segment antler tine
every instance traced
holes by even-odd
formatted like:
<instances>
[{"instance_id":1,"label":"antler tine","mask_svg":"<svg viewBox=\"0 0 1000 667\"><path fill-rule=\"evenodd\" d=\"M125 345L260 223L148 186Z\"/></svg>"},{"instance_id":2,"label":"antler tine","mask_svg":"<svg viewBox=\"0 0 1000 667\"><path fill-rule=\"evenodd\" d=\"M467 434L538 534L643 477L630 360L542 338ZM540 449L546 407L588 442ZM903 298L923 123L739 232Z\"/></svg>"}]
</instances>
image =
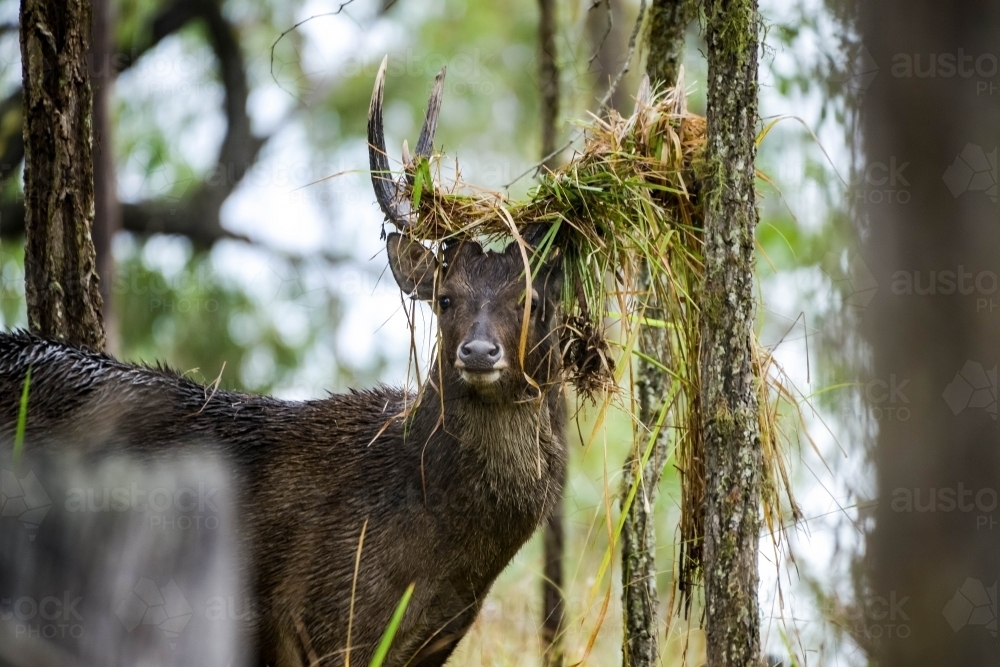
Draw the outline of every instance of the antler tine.
<instances>
[{"instance_id":1,"label":"antler tine","mask_svg":"<svg viewBox=\"0 0 1000 667\"><path fill-rule=\"evenodd\" d=\"M636 110L638 110L649 105L652 97L651 83L648 73L644 73L639 85L636 97Z\"/></svg>"},{"instance_id":2,"label":"antler tine","mask_svg":"<svg viewBox=\"0 0 1000 667\"><path fill-rule=\"evenodd\" d=\"M674 113L680 115L686 115L687 111L685 88L685 70L683 65L680 65L678 71L677 80L675 84L676 98Z\"/></svg>"},{"instance_id":3,"label":"antler tine","mask_svg":"<svg viewBox=\"0 0 1000 667\"><path fill-rule=\"evenodd\" d=\"M424 121L415 150L415 156L426 158L431 156L442 99L444 81L448 67L444 66L437 75L432 92L430 96Z\"/></svg>"},{"instance_id":4,"label":"antler tine","mask_svg":"<svg viewBox=\"0 0 1000 667\"><path fill-rule=\"evenodd\" d=\"M400 229L408 225L408 217L397 208L397 187L392 177L386 150L383 121L383 104L385 77L388 55L383 60L378 70L370 104L368 120L368 133L369 155L372 182L377 200L387 219Z\"/></svg>"}]
</instances>

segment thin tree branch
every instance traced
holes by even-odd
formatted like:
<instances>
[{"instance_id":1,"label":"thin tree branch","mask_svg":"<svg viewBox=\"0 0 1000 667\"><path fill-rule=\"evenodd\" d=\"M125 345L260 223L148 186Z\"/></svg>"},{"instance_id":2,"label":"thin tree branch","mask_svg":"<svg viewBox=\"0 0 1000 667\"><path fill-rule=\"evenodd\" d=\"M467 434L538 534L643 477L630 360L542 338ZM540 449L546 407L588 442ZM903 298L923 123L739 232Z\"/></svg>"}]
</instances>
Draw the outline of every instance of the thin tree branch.
<instances>
[{"instance_id":1,"label":"thin tree branch","mask_svg":"<svg viewBox=\"0 0 1000 667\"><path fill-rule=\"evenodd\" d=\"M617 75L601 100L596 115L601 116L606 110L608 105L618 86L621 82L626 74L630 71L631 62L635 52L637 38L640 32L646 9L646 0L640 0L638 14L629 39L626 57Z\"/></svg>"},{"instance_id":2,"label":"thin tree branch","mask_svg":"<svg viewBox=\"0 0 1000 667\"><path fill-rule=\"evenodd\" d=\"M594 0L591 5L588 11L592 11L598 7L603 3L606 7L607 17L607 24L606 29L592 55L588 60L588 67L592 65L598 59L607 39L612 32L614 27L613 12L610 0Z\"/></svg>"},{"instance_id":3,"label":"thin tree branch","mask_svg":"<svg viewBox=\"0 0 1000 667\"><path fill-rule=\"evenodd\" d=\"M288 94L301 104L305 102L292 92L284 87L274 74L274 55L276 46L285 36L294 31L306 23L317 18L335 16L341 14L346 7L354 2L354 0L347 0L340 4L336 10L311 16L295 24L281 33L272 44L270 50L270 74L276 85L282 90ZM379 13L384 12L394 4L394 2L383 3Z\"/></svg>"},{"instance_id":4,"label":"thin tree branch","mask_svg":"<svg viewBox=\"0 0 1000 667\"><path fill-rule=\"evenodd\" d=\"M197 245L206 247L223 238L249 240L242 236L222 229L219 214L222 206L254 163L267 139L254 136L246 109L249 90L241 51L232 28L223 16L218 3L193 0L181 0L171 5L153 20L152 39L136 51L132 58L121 61L123 70L129 67L164 38L196 19L204 20L218 64L225 93L224 111L227 119L227 128L215 167L205 180L179 202L153 200L136 204L124 204L122 212L122 228L143 235L156 233L179 234L189 237ZM0 237L10 238L24 233L24 202L17 201L0 204ZM7 176L12 174L23 157L23 149L13 137L20 132L11 134L0 158L0 174ZM18 107L21 99L19 90L0 104L0 118L4 117L6 110Z\"/></svg>"},{"instance_id":5,"label":"thin tree branch","mask_svg":"<svg viewBox=\"0 0 1000 667\"><path fill-rule=\"evenodd\" d=\"M194 201L206 217L203 222L217 228L214 232L221 230L219 215L222 205L235 189L256 160L267 138L259 138L252 133L251 122L246 110L249 89L242 54L231 25L223 17L220 6L214 2L191 0L198 7L199 17L205 21L214 52L218 61L225 92L224 108L227 121L227 127L215 168L193 195Z\"/></svg>"}]
</instances>

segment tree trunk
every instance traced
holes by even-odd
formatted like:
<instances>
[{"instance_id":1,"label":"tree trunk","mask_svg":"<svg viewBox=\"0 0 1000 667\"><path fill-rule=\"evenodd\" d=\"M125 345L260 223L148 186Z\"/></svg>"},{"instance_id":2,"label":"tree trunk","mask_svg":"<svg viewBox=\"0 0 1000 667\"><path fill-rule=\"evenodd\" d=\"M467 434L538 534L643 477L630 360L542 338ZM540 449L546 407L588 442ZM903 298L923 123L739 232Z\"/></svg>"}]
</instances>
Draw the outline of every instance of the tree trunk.
<instances>
[{"instance_id":1,"label":"tree trunk","mask_svg":"<svg viewBox=\"0 0 1000 667\"><path fill-rule=\"evenodd\" d=\"M93 226L93 236L103 309L103 321L105 326L107 350L113 354L118 351L118 331L111 291L114 278L114 259L112 253L113 236L121 228L121 208L118 200L110 107L112 90L115 78L114 9L110 0L93 0L93 25L90 61L93 87L93 132L95 139L93 158L94 170L95 214Z\"/></svg>"},{"instance_id":2,"label":"tree trunk","mask_svg":"<svg viewBox=\"0 0 1000 667\"><path fill-rule=\"evenodd\" d=\"M91 135L92 102L87 63L91 13L89 0L22 0L20 14L24 93L24 132L25 154L24 177L26 242L25 247L26 296L29 327L37 333L95 350L104 349L105 340L91 226L94 214L94 192Z\"/></svg>"},{"instance_id":3,"label":"tree trunk","mask_svg":"<svg viewBox=\"0 0 1000 667\"><path fill-rule=\"evenodd\" d=\"M697 6L694 0L653 0L649 12L649 45L646 67L646 72L653 87L673 85L677 80L684 54L684 38L686 29L697 13Z\"/></svg>"},{"instance_id":4,"label":"tree trunk","mask_svg":"<svg viewBox=\"0 0 1000 667\"><path fill-rule=\"evenodd\" d=\"M654 513L657 486L666 460L669 440L667 429L662 429L644 469L640 468L644 434L652 432L666 396L667 385L662 370L641 358L636 365L635 390L638 398L639 418L644 428L635 439L635 445L624 466L622 496L624 500L633 485L638 485L637 493L624 522L622 532L622 566L624 630L623 645L623 662L633 667L648 667L659 664L658 633L658 594L656 576ZM654 89L676 84L683 57L685 28L693 17L694 3L687 0L656 0L650 10L649 54L645 70ZM639 345L645 355L661 361L667 360L665 330L655 327L643 327ZM657 304L646 300L645 311L647 319L663 320ZM639 293L649 293L649 272L644 268L639 281Z\"/></svg>"},{"instance_id":5,"label":"tree trunk","mask_svg":"<svg viewBox=\"0 0 1000 667\"><path fill-rule=\"evenodd\" d=\"M543 616L542 633L545 664L551 667L562 667L564 660L563 632L565 609L564 585L565 513L563 498L561 496L545 525L544 540ZM540 15L539 34L539 78L541 93L542 146L541 153L546 168L553 169L558 163L558 156L553 154L558 140L558 122L560 103L560 92L556 40L557 25L555 0L539 0ZM565 489L567 480L565 467L561 487Z\"/></svg>"},{"instance_id":6,"label":"tree trunk","mask_svg":"<svg viewBox=\"0 0 1000 667\"><path fill-rule=\"evenodd\" d=\"M635 391L638 399L640 421L645 428L637 430L632 449L624 467L622 493L623 502L633 485L639 485L622 527L622 569L624 629L623 646L623 664L632 667L651 667L659 664L658 629L658 610L659 602L656 575L655 507L656 487L666 459L669 429L661 429L652 453L643 469L640 465L647 434L652 431L665 398L666 385L662 371L644 360L640 360L636 367ZM640 335L640 345L643 353L655 359L665 358L660 352L664 348L663 330L646 326ZM655 304L646 306L645 317L657 319ZM644 269L640 287L649 285L648 272Z\"/></svg>"},{"instance_id":7,"label":"tree trunk","mask_svg":"<svg viewBox=\"0 0 1000 667\"><path fill-rule=\"evenodd\" d=\"M905 190L907 199L866 197L856 211L863 234L862 258L879 286L861 321L861 330L870 345L871 374L860 382L889 381L898 388L881 406L873 455L877 478L877 506L867 552L873 575L856 603L864 624L861 643L882 667L910 665L958 665L976 667L998 664L996 583L1000 569L1000 534L996 502L1000 472L996 405L1000 299L995 287L1000 268L1000 227L997 210L997 146L1000 141L1000 93L997 89L996 62L1000 8L995 0L943 3L926 0L886 0L860 3L860 35L878 73L861 98L861 128L868 175L891 163L891 182L869 176L865 187ZM907 419L884 417L893 408L908 407Z\"/></svg>"},{"instance_id":8,"label":"tree trunk","mask_svg":"<svg viewBox=\"0 0 1000 667\"><path fill-rule=\"evenodd\" d=\"M706 462L705 546L704 555L707 659L709 667L760 665L757 556L760 525L759 507L762 460L753 369L754 273L754 232L758 217L755 199L755 129L757 118L757 56L760 21L755 0L712 0L706 3L706 37L708 53L707 141L703 176L705 279L702 301L701 394Z\"/></svg>"}]
</instances>

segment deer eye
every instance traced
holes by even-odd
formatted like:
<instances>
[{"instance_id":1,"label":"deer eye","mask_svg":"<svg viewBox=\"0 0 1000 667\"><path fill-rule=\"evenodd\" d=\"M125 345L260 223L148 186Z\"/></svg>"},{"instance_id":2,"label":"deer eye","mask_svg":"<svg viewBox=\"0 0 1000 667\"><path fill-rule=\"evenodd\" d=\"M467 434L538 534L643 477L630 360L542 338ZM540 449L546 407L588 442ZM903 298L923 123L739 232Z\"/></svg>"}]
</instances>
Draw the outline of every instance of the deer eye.
<instances>
[{"instance_id":1,"label":"deer eye","mask_svg":"<svg viewBox=\"0 0 1000 667\"><path fill-rule=\"evenodd\" d=\"M537 293L533 293L531 299L531 307L532 315L537 314L539 305L539 298ZM524 297L522 296L518 302L518 307L523 309L524 303Z\"/></svg>"},{"instance_id":2,"label":"deer eye","mask_svg":"<svg viewBox=\"0 0 1000 667\"><path fill-rule=\"evenodd\" d=\"M446 296L440 296L438 299L438 305L440 310L443 311L447 310L451 305L451 301L450 297Z\"/></svg>"}]
</instances>

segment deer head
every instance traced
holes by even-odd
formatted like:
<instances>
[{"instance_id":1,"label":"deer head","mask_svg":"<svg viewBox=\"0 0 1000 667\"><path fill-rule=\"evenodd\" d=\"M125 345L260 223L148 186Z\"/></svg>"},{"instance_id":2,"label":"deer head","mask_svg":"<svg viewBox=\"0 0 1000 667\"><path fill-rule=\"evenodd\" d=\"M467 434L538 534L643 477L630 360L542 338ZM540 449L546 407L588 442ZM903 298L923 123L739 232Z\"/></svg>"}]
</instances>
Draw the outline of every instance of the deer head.
<instances>
[{"instance_id":1,"label":"deer head","mask_svg":"<svg viewBox=\"0 0 1000 667\"><path fill-rule=\"evenodd\" d=\"M414 298L430 302L437 316L439 332L439 360L446 384L457 384L482 397L520 399L529 386L547 386L559 381L558 347L554 330L561 293L561 262L557 256L543 264L537 261L533 247L526 243L522 254L520 241L511 242L501 253L484 249L476 240L446 241L439 256L406 232L414 221L405 182L392 179L385 147L382 112L386 63L384 59L376 79L369 112L368 136L372 180L377 199L386 219L404 233L392 233L387 238L388 263L401 290ZM430 157L440 108L445 69L436 78L415 153L416 157ZM404 143L404 179L410 164ZM525 316L527 321L523 358L521 344Z\"/></svg>"},{"instance_id":2,"label":"deer head","mask_svg":"<svg viewBox=\"0 0 1000 667\"><path fill-rule=\"evenodd\" d=\"M525 264L518 241L512 242L501 252L485 250L476 241L463 241L446 246L439 257L420 243L402 234L389 234L387 245L390 267L398 285L406 293L431 303L437 316L439 335L439 361L446 381L456 382L483 397L521 399L532 382L543 387L559 381L558 347L555 332L561 293L561 261L555 259L535 267L529 287L525 278ZM521 354L522 326L526 314L528 319L523 360Z\"/></svg>"}]
</instances>

